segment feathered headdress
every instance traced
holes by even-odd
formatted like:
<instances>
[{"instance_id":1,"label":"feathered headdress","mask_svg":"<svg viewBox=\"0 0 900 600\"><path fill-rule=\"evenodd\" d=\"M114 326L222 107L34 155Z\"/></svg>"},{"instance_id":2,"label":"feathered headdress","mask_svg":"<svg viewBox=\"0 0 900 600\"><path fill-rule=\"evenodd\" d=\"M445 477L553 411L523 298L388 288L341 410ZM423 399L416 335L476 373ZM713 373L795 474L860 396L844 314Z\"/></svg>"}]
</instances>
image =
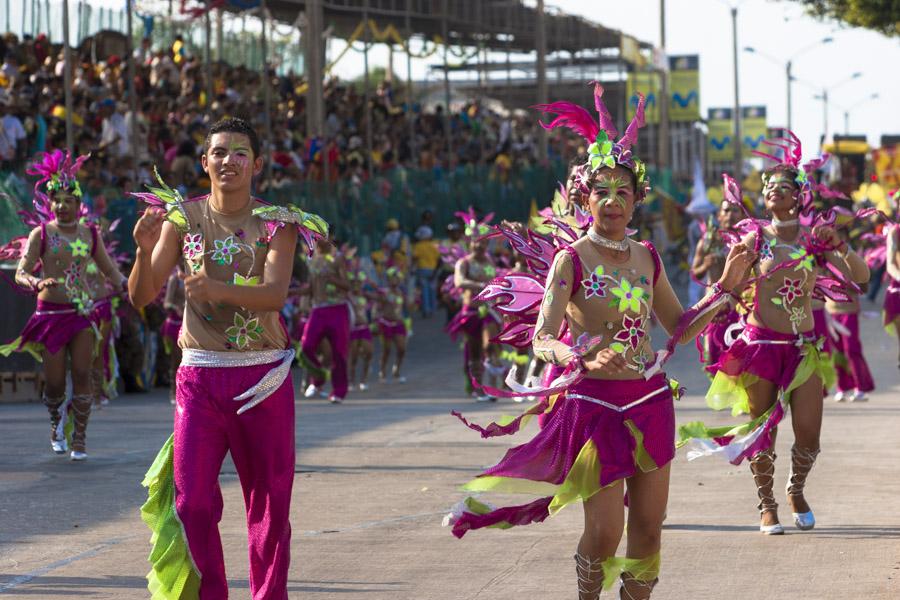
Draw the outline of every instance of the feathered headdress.
<instances>
[{"instance_id":1,"label":"feathered headdress","mask_svg":"<svg viewBox=\"0 0 900 600\"><path fill-rule=\"evenodd\" d=\"M800 140L791 130L785 130L785 137L777 138L770 140L764 140L763 144L774 150L767 152L754 150L751 154L773 161L777 164L791 169L797 173L794 180L800 191L800 202L799 211L802 216L809 218L813 211L814 194L818 193L823 198L828 199L845 198L844 194L825 185L815 181L812 175L824 166L830 158L830 154L824 153L820 156L802 164L802 145ZM764 172L762 178L763 187L766 186L771 175Z\"/></svg>"},{"instance_id":2,"label":"feathered headdress","mask_svg":"<svg viewBox=\"0 0 900 600\"><path fill-rule=\"evenodd\" d=\"M34 187L35 193L45 199L49 193L61 190L68 191L81 199L82 191L76 177L81 165L89 158L90 154L79 156L73 162L71 154L67 151L64 155L61 150L55 150L51 152L40 153L34 162L29 165L26 170L27 174L38 177Z\"/></svg>"},{"instance_id":3,"label":"feathered headdress","mask_svg":"<svg viewBox=\"0 0 900 600\"><path fill-rule=\"evenodd\" d=\"M493 212L485 215L483 219L479 220L474 208L470 206L466 212L459 211L454 214L463 221L464 227L464 234L466 238L472 239L486 235L492 232L489 222L495 217Z\"/></svg>"},{"instance_id":4,"label":"feathered headdress","mask_svg":"<svg viewBox=\"0 0 900 600\"><path fill-rule=\"evenodd\" d=\"M638 193L642 196L650 189L645 163L633 155L632 146L637 142L638 130L645 125L644 104L644 96L638 92L638 102L634 117L619 140L614 141L618 133L610 113L602 100L603 88L599 82L594 81L594 102L598 117L596 122L587 109L566 100L532 107L544 113L549 113L558 115L549 123L539 122L544 129L550 130L560 127L567 127L584 138L588 144L588 162L582 170L580 182L585 189L589 176L596 170L604 166L611 168L618 164L631 170L636 176Z\"/></svg>"}]
</instances>

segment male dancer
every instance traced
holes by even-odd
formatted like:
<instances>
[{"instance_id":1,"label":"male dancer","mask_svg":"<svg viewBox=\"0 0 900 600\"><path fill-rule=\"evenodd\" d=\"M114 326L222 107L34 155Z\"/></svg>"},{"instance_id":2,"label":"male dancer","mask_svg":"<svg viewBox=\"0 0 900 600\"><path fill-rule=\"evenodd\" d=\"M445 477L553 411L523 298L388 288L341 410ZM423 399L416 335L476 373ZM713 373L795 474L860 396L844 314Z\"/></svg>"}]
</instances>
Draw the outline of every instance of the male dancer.
<instances>
[{"instance_id":1,"label":"male dancer","mask_svg":"<svg viewBox=\"0 0 900 600\"><path fill-rule=\"evenodd\" d=\"M287 297L298 231L308 240L322 231L324 222L297 209L266 205L250 195L252 178L264 168L256 132L242 119L223 119L209 128L201 163L211 182L211 194L187 202L164 184L147 194L134 194L153 204L135 225L136 259L129 281L130 299L139 308L154 300L178 261L184 261L185 311L178 343L184 354L177 375L175 431L148 472L144 483L149 489L149 499L142 509L142 517L153 530L149 586L154 598L182 598L219 599L229 596L218 526L224 505L217 477L226 452L230 452L242 484L248 521L251 595L254 600L286 600L290 545L289 509L295 462L293 385L289 374L293 353L278 314Z\"/></svg>"},{"instance_id":2,"label":"male dancer","mask_svg":"<svg viewBox=\"0 0 900 600\"><path fill-rule=\"evenodd\" d=\"M345 260L336 258L334 244L329 239L320 239L316 246L316 252L309 264L312 307L303 335L301 345L300 362L309 373L311 382L305 393L306 397L313 397L325 382L327 371L317 357L317 351L323 340L328 340L331 348L331 372L332 392L329 398L334 405L343 401L348 391L348 374L347 365L350 343L350 308L348 302L348 295L351 286L346 273Z\"/></svg>"}]
</instances>

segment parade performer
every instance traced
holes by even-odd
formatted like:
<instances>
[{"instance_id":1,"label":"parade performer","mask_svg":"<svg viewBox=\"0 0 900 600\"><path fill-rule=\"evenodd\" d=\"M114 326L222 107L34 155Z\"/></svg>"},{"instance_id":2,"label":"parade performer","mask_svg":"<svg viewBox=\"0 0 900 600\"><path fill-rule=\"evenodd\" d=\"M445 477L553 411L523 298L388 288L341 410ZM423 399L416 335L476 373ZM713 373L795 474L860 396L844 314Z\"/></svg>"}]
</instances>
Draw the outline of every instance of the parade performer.
<instances>
[{"instance_id":1,"label":"parade performer","mask_svg":"<svg viewBox=\"0 0 900 600\"><path fill-rule=\"evenodd\" d=\"M900 223L900 189L893 194L895 217L896 221L885 225L884 234L886 246L885 257L887 276L889 284L885 294L883 309L883 323L888 332L896 336L900 348ZM900 367L900 354L898 354L898 367Z\"/></svg>"},{"instance_id":2,"label":"parade performer","mask_svg":"<svg viewBox=\"0 0 900 600\"><path fill-rule=\"evenodd\" d=\"M79 220L87 212L81 203L82 192L76 176L87 155L73 160L71 155L56 151L39 155L26 172L38 177L34 187L34 213L22 212L25 223L33 228L28 236L16 270L16 283L37 294L37 308L17 340L0 348L0 354L7 355L13 351L26 351L42 362L46 385L43 401L50 414L51 448L58 454L65 454L69 448L64 432L63 406L66 401L67 371L71 378L72 396L68 406L74 417L70 458L77 461L86 460L86 431L95 395L91 374L95 346L99 340L98 315L86 277L87 266L94 260L99 270L122 293L125 279L109 256L96 228Z\"/></svg>"},{"instance_id":3,"label":"parade performer","mask_svg":"<svg viewBox=\"0 0 900 600\"><path fill-rule=\"evenodd\" d=\"M351 390L354 386L357 374L357 365L361 363L362 367L360 371L358 389L365 392L368 388L367 380L370 369L371 360L374 355L374 347L370 315L372 292L368 289L369 285L367 273L362 269L356 268L347 273L351 283L350 301L353 311L353 327L350 333L349 376Z\"/></svg>"},{"instance_id":4,"label":"parade performer","mask_svg":"<svg viewBox=\"0 0 900 600\"><path fill-rule=\"evenodd\" d=\"M499 346L491 341L499 332L500 319L488 306L474 299L497 274L497 268L488 253L488 240L485 236L491 231L488 224L493 217L493 212L480 221L471 207L467 213L461 212L455 213L465 223L465 235L469 242L469 252L456 261L452 285L461 293L462 307L445 328L455 341L461 333L463 337L464 371L468 383L472 381L482 383L486 372L485 364L499 368ZM495 401L495 397L483 393L476 396L477 401Z\"/></svg>"},{"instance_id":5,"label":"parade performer","mask_svg":"<svg viewBox=\"0 0 900 600\"><path fill-rule=\"evenodd\" d=\"M391 376L399 383L406 383L406 378L400 374L406 351L408 330L404 321L404 315L408 312L407 299L403 287L405 279L404 273L396 267L388 267L385 273L387 284L387 288L381 291L377 300L378 316L377 322L382 340L382 351L379 374L379 379L382 383L387 381L387 370L392 348L395 356L395 361L391 371Z\"/></svg>"},{"instance_id":6,"label":"parade performer","mask_svg":"<svg viewBox=\"0 0 900 600\"><path fill-rule=\"evenodd\" d=\"M708 323L751 262L751 253L738 245L729 256L716 293L686 312L682 309L653 245L630 240L627 225L648 187L644 164L632 154L639 127L643 125L643 96L639 102L634 119L617 143L615 127L601 99L602 89L597 83L594 96L601 123L595 123L586 110L564 101L538 107L557 116L548 127L567 125L590 141L590 159L582 172L583 200L594 220L586 236L557 252L552 240L530 231L525 238L508 229L501 231L530 264L529 274L513 273L495 279L479 297L498 301L495 308L503 314L517 316L500 336L506 339L532 339L535 353L548 362L566 367L562 376L542 390L516 388L514 393L539 395L546 399L515 419L482 427L468 424L486 437L516 433L529 416L550 412L544 427L527 443L510 449L500 462L463 487L469 492L530 492L543 497L526 505L496 508L469 497L448 517L456 537L482 527L504 528L541 521L570 503L582 500L586 525L575 555L579 600L593 600L621 576L623 599L649 599L660 569L660 535L668 494L669 464L674 455L674 386L659 369L677 342L688 342ZM665 351L653 353L649 336L651 312L672 336ZM624 488L627 482L629 501L626 559L614 556L624 529ZM565 322L575 342L572 346L559 340Z\"/></svg>"},{"instance_id":7,"label":"parade performer","mask_svg":"<svg viewBox=\"0 0 900 600\"><path fill-rule=\"evenodd\" d=\"M875 389L874 380L864 357L860 336L860 324L859 320L860 308L859 293L848 290L849 302L838 302L827 298L824 305L827 312L829 343L831 347L831 358L837 377L834 400L838 402L844 401L859 402L867 400L866 393L871 392ZM870 277L870 271L864 259L857 252L851 252L846 256L851 280L865 291ZM842 236L844 243L849 243L849 236Z\"/></svg>"},{"instance_id":8,"label":"parade performer","mask_svg":"<svg viewBox=\"0 0 900 600\"><path fill-rule=\"evenodd\" d=\"M151 205L135 225L136 259L129 281L132 304L141 308L154 300L178 262L183 262L186 303L179 340L183 360L178 370L174 430L143 480L150 496L140 512L152 531L151 572L147 575L153 599L193 598L220 599L229 597L218 525L224 505L218 479L223 459L230 452L244 492L248 524L250 589L253 600L286 600L290 544L289 510L295 460L293 383L289 372L294 353L279 313L287 296L298 233L310 247L328 228L322 220L295 207L270 206L250 196L252 178L264 167L256 132L244 120L229 118L216 122L208 132L201 162L211 181L211 194L186 201L166 184L135 195Z\"/></svg>"},{"instance_id":9,"label":"parade performer","mask_svg":"<svg viewBox=\"0 0 900 600\"><path fill-rule=\"evenodd\" d=\"M301 344L300 362L308 372L311 382L305 393L308 398L316 394L329 378L333 387L329 398L332 403L340 403L346 396L348 389L348 377L347 364L350 342L351 315L348 300L350 283L346 273L345 262L341 257L336 257L334 245L327 237L317 241L315 256L310 260L310 291L312 307L305 327ZM330 370L325 367L318 357L319 346L327 339L330 349Z\"/></svg>"},{"instance_id":10,"label":"parade performer","mask_svg":"<svg viewBox=\"0 0 900 600\"><path fill-rule=\"evenodd\" d=\"M169 277L166 285L163 306L166 316L161 332L164 348L169 359L170 392L169 396L171 405L176 403L176 388L177 370L181 363L182 352L178 342L183 319L185 304L185 295L183 279L184 272L180 262Z\"/></svg>"},{"instance_id":11,"label":"parade performer","mask_svg":"<svg viewBox=\"0 0 900 600\"><path fill-rule=\"evenodd\" d=\"M739 195L730 201L723 201L718 210L718 224L708 221L703 236L697 245L692 264L691 273L694 278L708 288L721 277L728 249L721 232L730 233L743 216L738 206L743 200ZM726 336L730 326L738 322L739 316L733 303L729 302L720 311L697 339L697 346L701 356L701 360L706 366L707 372L714 374L719 359L727 347ZM725 195L740 194L740 190L734 180L726 174L724 178L723 190Z\"/></svg>"},{"instance_id":12,"label":"parade performer","mask_svg":"<svg viewBox=\"0 0 900 600\"><path fill-rule=\"evenodd\" d=\"M96 262L92 260L85 269L85 279L93 301L95 313L91 320L96 323L99 336L95 349L91 376L94 393L94 406L98 408L105 406L117 396L118 365L115 349L114 331L118 329L118 318L114 312L120 302L121 282L110 282L99 268ZM98 216L93 216L94 226L98 230L100 242L104 244L108 255L115 260L115 243L106 242L102 227L103 219ZM118 224L118 220L109 225L108 232L112 232ZM86 217L81 220L87 223ZM117 290L116 283L120 286Z\"/></svg>"},{"instance_id":13,"label":"parade performer","mask_svg":"<svg viewBox=\"0 0 900 600\"><path fill-rule=\"evenodd\" d=\"M819 453L824 389L830 387L833 374L829 360L821 353L824 340L815 336L811 299L849 301L847 290L859 291L852 282L847 261L851 250L833 230L834 211L816 212L813 206L814 193L826 198L839 195L811 179L810 174L825 164L826 156L801 165L802 151L799 139L789 131L786 138L765 143L780 150L780 156L758 151L754 153L778 163L763 172L763 194L772 221L745 218L737 228L744 237L733 236L732 242L755 248L759 257L751 275L741 283L754 289L746 325L738 338L720 358L716 375L706 397L709 404L714 409L731 408L734 414L748 412L753 420L740 426L710 428L697 421L680 426L680 444L691 443L689 458L710 454L724 455L735 465L748 458L759 498L760 531L765 534L783 534L773 490L775 429L790 407L795 435L787 493L795 525L803 531L813 528L816 520L804 494L805 481Z\"/></svg>"}]
</instances>

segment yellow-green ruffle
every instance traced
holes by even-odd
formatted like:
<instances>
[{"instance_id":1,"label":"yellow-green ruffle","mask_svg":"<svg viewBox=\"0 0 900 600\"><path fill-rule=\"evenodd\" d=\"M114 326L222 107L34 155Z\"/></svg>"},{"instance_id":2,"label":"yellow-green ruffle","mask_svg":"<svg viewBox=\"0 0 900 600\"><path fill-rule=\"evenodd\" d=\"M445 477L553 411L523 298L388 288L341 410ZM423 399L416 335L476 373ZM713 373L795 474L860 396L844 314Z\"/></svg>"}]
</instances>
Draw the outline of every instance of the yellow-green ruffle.
<instances>
[{"instance_id":1,"label":"yellow-green ruffle","mask_svg":"<svg viewBox=\"0 0 900 600\"><path fill-rule=\"evenodd\" d=\"M562 483L556 484L513 477L488 475L478 477L462 486L462 490L470 492L487 492L527 494L543 497L552 496L553 498L548 508L549 515L554 515L566 506L580 500L584 502L605 487L609 487L616 483L612 482L606 486L600 484L603 467L599 459L597 448L593 440L588 440L582 447ZM624 422L631 432L636 442L633 457L635 466L643 472L657 470L658 466L644 447L642 432L630 419Z\"/></svg>"},{"instance_id":2,"label":"yellow-green ruffle","mask_svg":"<svg viewBox=\"0 0 900 600\"><path fill-rule=\"evenodd\" d=\"M151 600L192 600L199 597L200 575L193 562L182 525L175 508L174 461L174 433L163 446L141 484L148 489L148 499L141 508L141 517L150 529L152 549L149 557L152 567L147 577Z\"/></svg>"}]
</instances>

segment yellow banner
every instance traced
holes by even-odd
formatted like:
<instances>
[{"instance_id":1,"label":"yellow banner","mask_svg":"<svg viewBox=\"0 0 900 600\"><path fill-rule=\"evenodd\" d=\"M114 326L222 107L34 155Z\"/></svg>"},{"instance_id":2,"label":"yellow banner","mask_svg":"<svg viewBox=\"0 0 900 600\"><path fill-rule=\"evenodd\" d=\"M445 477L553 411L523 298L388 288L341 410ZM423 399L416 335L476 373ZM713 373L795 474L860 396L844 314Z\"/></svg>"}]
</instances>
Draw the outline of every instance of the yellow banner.
<instances>
[{"instance_id":1,"label":"yellow banner","mask_svg":"<svg viewBox=\"0 0 900 600\"><path fill-rule=\"evenodd\" d=\"M900 146L895 146L877 149L872 152L872 160L876 175L881 184L891 190L900 187Z\"/></svg>"},{"instance_id":2,"label":"yellow banner","mask_svg":"<svg viewBox=\"0 0 900 600\"><path fill-rule=\"evenodd\" d=\"M709 162L726 162L734 159L734 134L733 109L728 108L709 109L708 118L708 132L707 155Z\"/></svg>"},{"instance_id":3,"label":"yellow banner","mask_svg":"<svg viewBox=\"0 0 900 600\"><path fill-rule=\"evenodd\" d=\"M766 139L767 131L767 114L765 106L751 106L742 108L741 132L742 146L742 153L746 158L752 150L762 150L762 141Z\"/></svg>"},{"instance_id":4,"label":"yellow banner","mask_svg":"<svg viewBox=\"0 0 900 600\"><path fill-rule=\"evenodd\" d=\"M645 99L645 118L647 124L655 124L659 122L658 98L660 93L659 75L655 72L635 71L629 74L626 89L629 100L627 104L627 117L629 121L633 119L638 101L637 92L643 93Z\"/></svg>"},{"instance_id":5,"label":"yellow banner","mask_svg":"<svg viewBox=\"0 0 900 600\"><path fill-rule=\"evenodd\" d=\"M669 117L671 122L692 122L700 119L699 61L699 55L669 56L670 69L669 74Z\"/></svg>"}]
</instances>

